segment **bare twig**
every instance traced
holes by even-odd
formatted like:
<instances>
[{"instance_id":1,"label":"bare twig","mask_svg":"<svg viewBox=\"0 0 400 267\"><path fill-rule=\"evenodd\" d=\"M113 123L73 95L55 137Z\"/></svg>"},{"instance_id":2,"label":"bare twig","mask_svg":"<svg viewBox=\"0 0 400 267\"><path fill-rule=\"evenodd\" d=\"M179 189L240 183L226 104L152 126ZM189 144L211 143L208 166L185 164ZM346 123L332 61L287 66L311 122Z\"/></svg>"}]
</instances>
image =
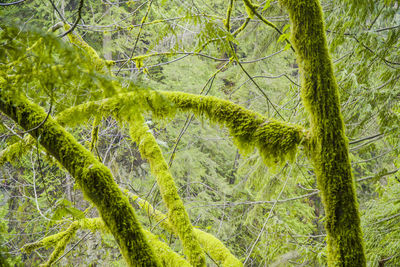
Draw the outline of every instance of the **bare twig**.
<instances>
[{"instance_id":1,"label":"bare twig","mask_svg":"<svg viewBox=\"0 0 400 267\"><path fill-rule=\"evenodd\" d=\"M81 12L83 7L84 1L85 0L80 0L80 3L78 9L78 16L71 28L62 34L58 36L60 37L63 37L70 33L74 30L81 19Z\"/></svg>"},{"instance_id":2,"label":"bare twig","mask_svg":"<svg viewBox=\"0 0 400 267\"><path fill-rule=\"evenodd\" d=\"M19 4L24 2L27 0L20 0L18 1L17 1L9 3L0 3L0 6L10 6Z\"/></svg>"}]
</instances>

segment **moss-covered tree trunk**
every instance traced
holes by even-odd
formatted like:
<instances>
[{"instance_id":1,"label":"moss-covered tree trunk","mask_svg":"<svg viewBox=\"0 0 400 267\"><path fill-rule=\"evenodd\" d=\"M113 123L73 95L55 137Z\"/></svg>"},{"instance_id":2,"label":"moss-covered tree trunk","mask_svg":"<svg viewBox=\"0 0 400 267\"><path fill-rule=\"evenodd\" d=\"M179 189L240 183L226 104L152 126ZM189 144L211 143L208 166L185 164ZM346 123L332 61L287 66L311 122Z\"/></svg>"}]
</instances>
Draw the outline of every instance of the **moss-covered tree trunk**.
<instances>
[{"instance_id":1,"label":"moss-covered tree trunk","mask_svg":"<svg viewBox=\"0 0 400 267\"><path fill-rule=\"evenodd\" d=\"M303 102L310 115L311 129L311 158L316 172L317 180L321 193L326 215L325 227L327 232L328 252L328 266L349 266L360 267L366 265L358 207L349 158L348 142L344 132L344 125L340 110L338 87L334 77L332 63L327 46L322 10L318 0L281 0L280 2L288 9L291 22L291 40L295 50L301 73L302 84L301 93Z\"/></svg>"},{"instance_id":2,"label":"moss-covered tree trunk","mask_svg":"<svg viewBox=\"0 0 400 267\"><path fill-rule=\"evenodd\" d=\"M95 204L105 224L115 238L120 248L122 254L126 260L129 266L159 266L159 261L148 244L140 225L136 218L134 211L126 196L124 196L117 185L114 181L110 171L102 164L87 150L81 145L57 123L50 117L46 119L46 114L42 108L29 102L26 98L17 94L8 94L6 89L0 88L0 111L7 115L39 141L41 145L65 167L75 179L85 196Z\"/></svg>"}]
</instances>

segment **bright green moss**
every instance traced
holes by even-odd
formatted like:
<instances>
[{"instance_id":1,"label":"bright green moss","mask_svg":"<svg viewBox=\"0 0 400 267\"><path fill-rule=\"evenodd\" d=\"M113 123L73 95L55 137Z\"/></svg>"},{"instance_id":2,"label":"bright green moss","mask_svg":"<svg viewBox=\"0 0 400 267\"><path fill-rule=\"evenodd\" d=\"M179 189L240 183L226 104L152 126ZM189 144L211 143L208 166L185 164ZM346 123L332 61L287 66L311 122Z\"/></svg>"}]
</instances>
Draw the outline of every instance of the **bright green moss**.
<instances>
[{"instance_id":1,"label":"bright green moss","mask_svg":"<svg viewBox=\"0 0 400 267\"><path fill-rule=\"evenodd\" d=\"M225 267L232 267L243 266L243 264L233 255L230 252L224 245L222 242L212 235L195 228L194 233L196 237L203 249L205 251L216 261L221 263ZM148 215L156 220L156 224L158 224L166 230L171 233L176 234L175 230L169 222L168 217L161 212L156 209L154 209L152 205L145 200L142 199L130 192L126 190L123 192L128 195L130 199L134 201L139 204L140 209Z\"/></svg>"},{"instance_id":2,"label":"bright green moss","mask_svg":"<svg viewBox=\"0 0 400 267\"><path fill-rule=\"evenodd\" d=\"M120 95L116 97L110 98L100 101L87 103L68 109L57 116L57 121L64 125L75 124L87 119L93 114L102 114L105 116L112 114L117 118L141 116L139 113L147 110L151 111L158 117L170 117L174 115L177 109L187 112L193 112L199 116L206 116L210 121L227 127L234 140L235 145L240 149L242 153L248 153L257 148L267 165L272 166L294 158L298 145L303 144L307 147L309 136L308 132L303 128L296 125L278 121L274 119L267 118L255 112L247 110L231 102L214 97L189 94L180 92L166 92L143 90L138 90L134 92Z\"/></svg>"},{"instance_id":3,"label":"bright green moss","mask_svg":"<svg viewBox=\"0 0 400 267\"><path fill-rule=\"evenodd\" d=\"M176 109L174 109L173 104L164 96L156 91L142 89L138 89L133 92L123 94L102 100L89 102L69 108L58 114L56 117L57 122L64 126L74 126L82 123L95 115L98 116L113 116L119 120L123 120L123 118L131 117L134 119L135 116L146 111L151 111L155 117L164 118L174 117Z\"/></svg>"},{"instance_id":4,"label":"bright green moss","mask_svg":"<svg viewBox=\"0 0 400 267\"><path fill-rule=\"evenodd\" d=\"M43 247L47 248L51 247L55 247L47 262L40 266L50 266L63 254L65 249L67 245L74 236L79 227L77 222L71 224L67 230L51 236L45 238L39 241L34 243L27 244L21 249L26 253L30 254L33 251L39 248Z\"/></svg>"},{"instance_id":5,"label":"bright green moss","mask_svg":"<svg viewBox=\"0 0 400 267\"><path fill-rule=\"evenodd\" d=\"M49 117L43 125L37 129L29 133L35 138L39 137L40 144L66 168L74 178L86 197L95 204L100 214L106 225L115 238L121 250L122 254L130 266L159 266L158 261L148 244L144 236L140 225L137 220L133 209L129 203L128 199L124 196L113 179L110 171L106 167L96 160L92 154L81 145L68 133L50 117ZM41 107L31 103L22 96L14 96L10 99L9 95L0 89L0 110L5 114L14 120L25 130L32 129L41 123L45 119L47 115Z\"/></svg>"},{"instance_id":6,"label":"bright green moss","mask_svg":"<svg viewBox=\"0 0 400 267\"><path fill-rule=\"evenodd\" d=\"M89 118L93 113L106 116L112 114L120 120L131 121L131 136L139 145L139 149L143 157L149 160L152 171L157 178L161 193L169 211L169 216L171 224L182 241L185 251L193 265L203 265L205 261L200 248L197 244L188 216L178 195L175 184L159 147L148 127L144 124L143 117L139 112L146 110L151 110L158 116L171 116L177 108L184 111L191 111L200 116L204 115L214 122L227 126L237 145L243 152L251 152L256 146L266 162L271 165L284 161L294 156L298 145L307 141L307 132L301 127L266 118L256 113L247 110L230 102L213 97L206 97L176 92L159 92L140 90L132 93L122 94L118 96L100 101L86 103L65 111L57 116L57 120L63 124L78 123Z\"/></svg>"},{"instance_id":7,"label":"bright green moss","mask_svg":"<svg viewBox=\"0 0 400 267\"><path fill-rule=\"evenodd\" d=\"M173 177L170 173L160 148L150 130L141 116L136 119L129 122L130 126L130 134L132 138L138 145L141 156L149 161L152 173L156 176L161 195L168 209L168 216L171 224L181 241L184 249L184 253L188 256L190 263L194 266L205 266L205 256L193 232L193 228L190 221L182 201L179 196Z\"/></svg>"},{"instance_id":8,"label":"bright green moss","mask_svg":"<svg viewBox=\"0 0 400 267\"><path fill-rule=\"evenodd\" d=\"M58 242L64 238L69 232L77 230L73 227L69 227L66 231L63 231L58 233L42 239L42 240L32 243L26 244L21 250L26 253L29 254L33 252L33 251L42 247L43 247L47 248L56 246Z\"/></svg>"},{"instance_id":9,"label":"bright green moss","mask_svg":"<svg viewBox=\"0 0 400 267\"><path fill-rule=\"evenodd\" d=\"M328 266L362 266L366 265L358 207L349 158L348 143L344 131L344 125L340 110L339 94L337 84L334 77L332 63L328 52L322 10L318 0L281 0L280 2L288 9L292 25L291 32L291 37L296 53L301 73L302 85L301 94L303 102L310 115L311 131L310 151L317 178L317 182L320 189L326 214L325 225L327 232L328 254Z\"/></svg>"},{"instance_id":10,"label":"bright green moss","mask_svg":"<svg viewBox=\"0 0 400 267\"><path fill-rule=\"evenodd\" d=\"M235 145L240 149L242 153L247 153L252 151L257 147L266 164L270 166L280 162L283 163L288 159L292 159L296 153L298 144L306 143L308 139L308 134L302 127L295 125L278 121L274 119L267 118L255 112L247 110L228 101L209 96L207 97L179 92L163 92L161 93L174 103L176 107L184 111L190 111L199 116L205 115L211 121L227 127L234 140Z\"/></svg>"},{"instance_id":11,"label":"bright green moss","mask_svg":"<svg viewBox=\"0 0 400 267\"><path fill-rule=\"evenodd\" d=\"M4 163L9 162L11 163L20 158L27 151L32 147L34 143L34 139L30 136L27 136L23 138L25 139L20 140L13 144L6 147L4 150L0 151L0 165L1 167Z\"/></svg>"},{"instance_id":12,"label":"bright green moss","mask_svg":"<svg viewBox=\"0 0 400 267\"><path fill-rule=\"evenodd\" d=\"M22 250L26 253L30 254L34 250L44 247L46 248L55 247L55 248L48 261L43 266L51 266L63 253L67 244L71 241L78 229L92 230L93 232L100 231L108 233L109 229L104 224L103 220L100 218L86 218L84 219L72 222L67 230L45 238L37 242L25 245ZM187 267L191 266L188 262L179 255L170 249L166 244L162 242L154 235L151 232L144 230L144 233L148 241L160 260L162 265L166 267L173 267L178 266Z\"/></svg>"},{"instance_id":13,"label":"bright green moss","mask_svg":"<svg viewBox=\"0 0 400 267\"><path fill-rule=\"evenodd\" d=\"M223 243L212 235L202 231L198 229L195 229L195 234L198 239L201 240L201 244L204 250L209 252L210 256L216 261L220 263L225 267L239 267L244 265L236 258L230 252L223 244Z\"/></svg>"},{"instance_id":14,"label":"bright green moss","mask_svg":"<svg viewBox=\"0 0 400 267\"><path fill-rule=\"evenodd\" d=\"M160 257L161 263L163 266L168 267L188 267L193 266L190 264L183 258L178 254L171 250L169 246L163 242L160 241L155 235L148 231L144 230L145 234L147 238L151 244L156 254Z\"/></svg>"}]
</instances>

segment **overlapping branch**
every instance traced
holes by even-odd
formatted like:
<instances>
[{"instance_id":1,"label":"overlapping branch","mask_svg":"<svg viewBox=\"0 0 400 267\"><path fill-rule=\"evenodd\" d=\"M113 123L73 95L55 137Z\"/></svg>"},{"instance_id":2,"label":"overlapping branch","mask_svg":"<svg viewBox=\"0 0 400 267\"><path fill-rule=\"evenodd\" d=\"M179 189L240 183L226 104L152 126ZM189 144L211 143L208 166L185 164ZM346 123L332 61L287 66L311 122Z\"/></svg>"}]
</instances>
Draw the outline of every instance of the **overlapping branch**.
<instances>
[{"instance_id":1,"label":"overlapping branch","mask_svg":"<svg viewBox=\"0 0 400 267\"><path fill-rule=\"evenodd\" d=\"M86 197L95 204L103 220L110 231L114 236L121 250L122 254L130 266L134 266L138 264L147 264L158 266L159 263L147 241L137 220L133 209L126 198L119 189L112 177L110 170L96 160L92 154L81 145L62 127L50 117L49 117L41 127L30 132L33 137L39 140L40 144L68 170L74 178ZM42 108L28 101L24 96L12 94L8 94L6 90L1 89L0 92L0 110L15 121L19 125L26 130L31 129L46 118L47 114Z\"/></svg>"}]
</instances>

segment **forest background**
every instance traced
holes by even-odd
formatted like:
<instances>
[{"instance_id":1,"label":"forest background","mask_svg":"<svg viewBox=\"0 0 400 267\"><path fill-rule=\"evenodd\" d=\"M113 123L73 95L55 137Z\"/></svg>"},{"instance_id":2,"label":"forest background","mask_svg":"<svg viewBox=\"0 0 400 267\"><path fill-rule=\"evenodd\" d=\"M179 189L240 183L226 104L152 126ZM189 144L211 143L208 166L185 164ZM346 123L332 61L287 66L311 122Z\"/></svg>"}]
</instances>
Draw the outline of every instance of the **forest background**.
<instances>
[{"instance_id":1,"label":"forest background","mask_svg":"<svg viewBox=\"0 0 400 267\"><path fill-rule=\"evenodd\" d=\"M61 1L23 1L17 4L4 0L0 7L1 53L1 70L8 75L20 74L15 87L53 116L86 102L112 96L118 86L125 90L142 92L138 105L146 106L146 96L155 90L160 92L177 91L212 96L228 100L259 114L309 128L308 115L300 99L300 73L290 41L289 15L277 1L254 2L261 19L241 1L123 1L119 2L83 0ZM254 148L238 147L227 130L205 116L180 113L163 119L164 114L145 112L144 120L162 151L194 228L215 235L245 266L324 266L327 262L325 216L313 168L306 152L300 147L295 154L276 164L267 163ZM322 1L328 43L339 88L342 114L349 143L351 163L358 199L367 260L369 266L398 266L400 262L400 180L397 176L399 144L399 98L400 58L399 49L400 17L398 1L370 1L342 0L338 1ZM98 212L74 182L74 178L7 116L1 114L0 139L0 234L0 248L2 257L9 265L34 266L52 259L53 246L27 251L25 246L69 229L72 222L100 216ZM149 163L140 151L140 144L120 117L92 115L87 121L75 114L65 122L67 130L110 170L116 182L130 196L140 223L182 256L184 250L178 238L166 230L152 213L149 204L161 212L167 213ZM125 262L112 235L106 231L81 228L73 234L52 263L61 265L126 266ZM13 66L14 73L8 73L10 53L18 56L32 50L33 55L22 59L24 64ZM208 253L205 259L210 266L224 264ZM70 28L59 28L59 21L70 24ZM69 38L65 33L73 30L75 38ZM162 99L154 103L169 105ZM9 45L10 37L17 46Z\"/></svg>"}]
</instances>

